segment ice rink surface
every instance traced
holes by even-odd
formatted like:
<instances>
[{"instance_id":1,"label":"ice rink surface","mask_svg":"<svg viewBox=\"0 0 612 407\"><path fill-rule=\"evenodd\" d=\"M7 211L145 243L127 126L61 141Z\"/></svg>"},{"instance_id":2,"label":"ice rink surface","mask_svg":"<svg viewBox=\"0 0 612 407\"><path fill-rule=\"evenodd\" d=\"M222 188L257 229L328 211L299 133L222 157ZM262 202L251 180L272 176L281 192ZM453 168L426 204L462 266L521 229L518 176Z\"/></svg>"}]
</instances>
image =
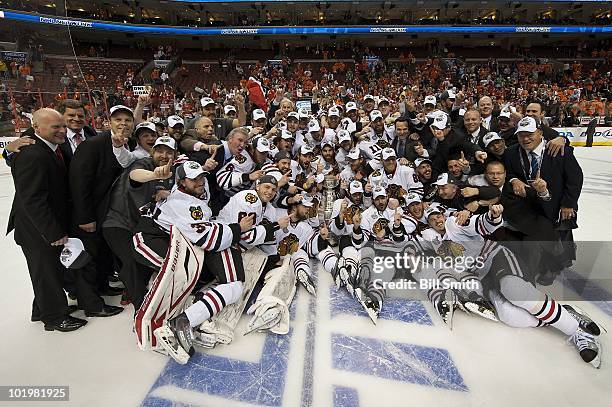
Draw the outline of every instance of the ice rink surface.
<instances>
[{"instance_id":1,"label":"ice rink surface","mask_svg":"<svg viewBox=\"0 0 612 407\"><path fill-rule=\"evenodd\" d=\"M243 316L233 343L205 353L197 353L184 367L159 354L139 351L131 326L131 305L120 316L104 319L91 318L85 328L70 333L44 332L42 323L30 323L32 292L24 257L10 234L0 240L1 287L0 306L5 312L0 321L0 385L67 385L70 389L70 402L52 402L52 406L171 406L182 405L215 406L413 406L443 405L464 406L573 406L612 407L612 332L599 337L603 348L601 369L597 370L582 361L573 346L566 343L566 338L552 328L515 329L457 312L451 332L439 319L428 302L393 298L386 302L376 327L344 291L336 291L330 276L322 271L318 271L318 294L315 299L300 288L292 307L293 317L290 334L283 336L255 333L244 337L247 318ZM573 273L562 278L545 290L567 294L574 288L592 300L575 302L595 320L612 331L612 303L610 293L606 294L611 278L612 253L598 241L612 241L610 214L612 203L612 148L575 149L585 175L575 239L594 242L581 252ZM0 225L6 226L14 189L10 174L0 177ZM112 297L106 301L115 305L120 297ZM19 406L45 404L20 402ZM80 311L73 316L85 317Z\"/></svg>"}]
</instances>

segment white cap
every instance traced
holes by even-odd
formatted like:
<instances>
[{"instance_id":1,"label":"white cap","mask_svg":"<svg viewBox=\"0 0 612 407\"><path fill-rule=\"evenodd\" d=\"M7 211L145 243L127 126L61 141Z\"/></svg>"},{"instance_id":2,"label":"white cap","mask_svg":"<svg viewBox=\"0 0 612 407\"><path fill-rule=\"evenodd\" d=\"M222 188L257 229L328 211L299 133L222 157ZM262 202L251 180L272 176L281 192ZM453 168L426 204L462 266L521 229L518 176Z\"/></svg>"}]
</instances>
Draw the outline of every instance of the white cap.
<instances>
[{"instance_id":1,"label":"white cap","mask_svg":"<svg viewBox=\"0 0 612 407\"><path fill-rule=\"evenodd\" d=\"M424 101L424 105L427 104L431 104L435 106L437 101L436 102L436 97L432 95L429 95L425 97Z\"/></svg>"},{"instance_id":2,"label":"white cap","mask_svg":"<svg viewBox=\"0 0 612 407\"><path fill-rule=\"evenodd\" d=\"M257 137L254 141L255 146L257 151L261 152L262 153L267 153L271 152L270 144L269 140L264 137Z\"/></svg>"},{"instance_id":3,"label":"white cap","mask_svg":"<svg viewBox=\"0 0 612 407\"><path fill-rule=\"evenodd\" d=\"M115 112L121 111L124 111L128 113L133 116L133 110L128 107L124 105L116 105L112 107L111 107L109 111L111 117Z\"/></svg>"},{"instance_id":4,"label":"white cap","mask_svg":"<svg viewBox=\"0 0 612 407\"><path fill-rule=\"evenodd\" d=\"M383 96L384 97L380 97L379 100L378 104L379 106L383 103L385 103L389 104L390 102L387 98Z\"/></svg>"},{"instance_id":5,"label":"white cap","mask_svg":"<svg viewBox=\"0 0 612 407\"><path fill-rule=\"evenodd\" d=\"M364 191L363 186L361 182L357 180L353 180L349 185L349 194L358 193L363 193Z\"/></svg>"},{"instance_id":6,"label":"white cap","mask_svg":"<svg viewBox=\"0 0 612 407\"><path fill-rule=\"evenodd\" d=\"M302 198L298 203L307 207L311 207L314 205L313 201L311 197L307 195L302 195Z\"/></svg>"},{"instance_id":7,"label":"white cap","mask_svg":"<svg viewBox=\"0 0 612 407\"><path fill-rule=\"evenodd\" d=\"M314 154L313 149L309 146L307 144L303 144L300 148L300 154L304 155L309 154Z\"/></svg>"},{"instance_id":8,"label":"white cap","mask_svg":"<svg viewBox=\"0 0 612 407\"><path fill-rule=\"evenodd\" d=\"M290 132L284 129L281 132L281 138L284 139L291 139L295 140L295 139L294 135Z\"/></svg>"},{"instance_id":9,"label":"white cap","mask_svg":"<svg viewBox=\"0 0 612 407\"><path fill-rule=\"evenodd\" d=\"M463 108L460 108L459 111L459 116L464 116L464 114L465 114L467 110Z\"/></svg>"},{"instance_id":10,"label":"white cap","mask_svg":"<svg viewBox=\"0 0 612 407\"><path fill-rule=\"evenodd\" d=\"M333 141L329 138L324 138L321 143L321 148L326 147L324 146L329 146L334 149L335 149L335 145Z\"/></svg>"},{"instance_id":11,"label":"white cap","mask_svg":"<svg viewBox=\"0 0 612 407\"><path fill-rule=\"evenodd\" d=\"M185 126L184 125L184 121L180 116L174 115L173 116L169 116L167 120L168 124L169 127L173 127L178 124Z\"/></svg>"},{"instance_id":12,"label":"white cap","mask_svg":"<svg viewBox=\"0 0 612 407\"><path fill-rule=\"evenodd\" d=\"M510 118L511 116L511 112L508 110L502 110L499 115L499 117Z\"/></svg>"},{"instance_id":13,"label":"white cap","mask_svg":"<svg viewBox=\"0 0 612 407\"><path fill-rule=\"evenodd\" d=\"M366 94L363 99L364 101L364 102L369 99L373 101L375 101L374 97L372 95L368 94Z\"/></svg>"},{"instance_id":14,"label":"white cap","mask_svg":"<svg viewBox=\"0 0 612 407\"><path fill-rule=\"evenodd\" d=\"M515 133L516 134L520 132L529 132L531 133L536 131L538 127L536 122L534 118L527 116L529 117L525 117L519 121Z\"/></svg>"},{"instance_id":15,"label":"white cap","mask_svg":"<svg viewBox=\"0 0 612 407\"><path fill-rule=\"evenodd\" d=\"M185 178L194 179L203 174L208 174L204 170L200 164L194 161L186 161L180 166L176 170L176 175L178 179L183 179Z\"/></svg>"},{"instance_id":16,"label":"white cap","mask_svg":"<svg viewBox=\"0 0 612 407\"><path fill-rule=\"evenodd\" d=\"M265 112L261 109L256 109L252 112L252 116L253 120L257 121L259 120L267 117Z\"/></svg>"},{"instance_id":17,"label":"white cap","mask_svg":"<svg viewBox=\"0 0 612 407\"><path fill-rule=\"evenodd\" d=\"M357 106L355 102L348 102L346 105L346 111L347 113L352 110L357 110Z\"/></svg>"},{"instance_id":18,"label":"white cap","mask_svg":"<svg viewBox=\"0 0 612 407\"><path fill-rule=\"evenodd\" d=\"M443 212L441 208L439 206L435 205L431 205L424 211L424 215L425 219L428 219L431 215L436 214L443 214Z\"/></svg>"},{"instance_id":19,"label":"white cap","mask_svg":"<svg viewBox=\"0 0 612 407\"><path fill-rule=\"evenodd\" d=\"M383 149L381 153L382 159L385 160L392 158L397 158L396 151L389 147L387 147Z\"/></svg>"},{"instance_id":20,"label":"white cap","mask_svg":"<svg viewBox=\"0 0 612 407\"><path fill-rule=\"evenodd\" d=\"M495 132L489 132L484 135L483 140L485 147L488 147L489 144L496 140L502 140L502 138Z\"/></svg>"},{"instance_id":21,"label":"white cap","mask_svg":"<svg viewBox=\"0 0 612 407\"><path fill-rule=\"evenodd\" d=\"M438 176L437 180L432 184L434 185L443 186L449 184L458 185L457 180L448 173L443 173Z\"/></svg>"},{"instance_id":22,"label":"white cap","mask_svg":"<svg viewBox=\"0 0 612 407\"><path fill-rule=\"evenodd\" d=\"M422 202L422 200L420 196L418 194L414 193L408 193L408 194L404 196L405 204L407 206L411 204L412 203L418 203Z\"/></svg>"},{"instance_id":23,"label":"white cap","mask_svg":"<svg viewBox=\"0 0 612 407\"><path fill-rule=\"evenodd\" d=\"M306 119L310 117L310 116L307 109L305 108L300 108L298 111L298 117L301 119Z\"/></svg>"},{"instance_id":24,"label":"white cap","mask_svg":"<svg viewBox=\"0 0 612 407\"><path fill-rule=\"evenodd\" d=\"M359 149L355 148L352 148L347 155L347 159L348 158L352 160L359 159L361 155Z\"/></svg>"},{"instance_id":25,"label":"white cap","mask_svg":"<svg viewBox=\"0 0 612 407\"><path fill-rule=\"evenodd\" d=\"M432 164L432 162L429 158L419 157L414 160L414 163L415 167L419 167L421 164L426 163Z\"/></svg>"},{"instance_id":26,"label":"white cap","mask_svg":"<svg viewBox=\"0 0 612 407\"><path fill-rule=\"evenodd\" d=\"M386 189L381 186L376 186L373 190L373 197L374 199L381 196L387 196Z\"/></svg>"},{"instance_id":27,"label":"white cap","mask_svg":"<svg viewBox=\"0 0 612 407\"><path fill-rule=\"evenodd\" d=\"M200 101L201 106L204 107L211 104L215 104L214 100L208 97L202 97Z\"/></svg>"},{"instance_id":28,"label":"white cap","mask_svg":"<svg viewBox=\"0 0 612 407\"><path fill-rule=\"evenodd\" d=\"M234 111L232 112L237 112L236 108L232 105L226 105L224 108L224 114L226 115L230 113L228 112Z\"/></svg>"},{"instance_id":29,"label":"white cap","mask_svg":"<svg viewBox=\"0 0 612 407\"><path fill-rule=\"evenodd\" d=\"M451 89L447 89L446 94L447 92L448 98L449 99L456 99L456 95L454 91Z\"/></svg>"},{"instance_id":30,"label":"white cap","mask_svg":"<svg viewBox=\"0 0 612 407\"><path fill-rule=\"evenodd\" d=\"M447 127L448 121L448 115L445 113L441 113L434 116L432 126L438 129L443 130Z\"/></svg>"},{"instance_id":31,"label":"white cap","mask_svg":"<svg viewBox=\"0 0 612 407\"><path fill-rule=\"evenodd\" d=\"M338 142L341 143L345 141L351 141L351 137L350 132L344 129L340 129L337 134Z\"/></svg>"},{"instance_id":32,"label":"white cap","mask_svg":"<svg viewBox=\"0 0 612 407\"><path fill-rule=\"evenodd\" d=\"M141 129L147 129L153 132L154 133L156 133L156 127L154 123L150 122L143 122L141 123L140 123L136 126L135 131L136 135Z\"/></svg>"},{"instance_id":33,"label":"white cap","mask_svg":"<svg viewBox=\"0 0 612 407\"><path fill-rule=\"evenodd\" d=\"M308 123L308 131L311 132L316 132L321 130L320 124L319 124L318 120L314 119Z\"/></svg>"},{"instance_id":34,"label":"white cap","mask_svg":"<svg viewBox=\"0 0 612 407\"><path fill-rule=\"evenodd\" d=\"M166 146L174 150L176 149L176 141L171 137L167 136L163 136L156 139L153 148L158 147L156 146L162 145Z\"/></svg>"},{"instance_id":35,"label":"white cap","mask_svg":"<svg viewBox=\"0 0 612 407\"><path fill-rule=\"evenodd\" d=\"M338 108L337 107L333 107L328 110L328 117L335 116L340 117L340 112Z\"/></svg>"},{"instance_id":36,"label":"white cap","mask_svg":"<svg viewBox=\"0 0 612 407\"><path fill-rule=\"evenodd\" d=\"M91 261L91 257L85 250L84 244L80 239L76 238L69 238L67 242L64 246L60 255L60 261L65 268L78 269L83 267Z\"/></svg>"},{"instance_id":37,"label":"white cap","mask_svg":"<svg viewBox=\"0 0 612 407\"><path fill-rule=\"evenodd\" d=\"M287 116L287 121L290 118L296 118L294 119L299 120L299 118L300 118L298 113L296 112L289 112Z\"/></svg>"},{"instance_id":38,"label":"white cap","mask_svg":"<svg viewBox=\"0 0 612 407\"><path fill-rule=\"evenodd\" d=\"M372 110L370 113L370 121L374 122L375 121L378 119L383 119L383 117L382 113L378 110Z\"/></svg>"}]
</instances>

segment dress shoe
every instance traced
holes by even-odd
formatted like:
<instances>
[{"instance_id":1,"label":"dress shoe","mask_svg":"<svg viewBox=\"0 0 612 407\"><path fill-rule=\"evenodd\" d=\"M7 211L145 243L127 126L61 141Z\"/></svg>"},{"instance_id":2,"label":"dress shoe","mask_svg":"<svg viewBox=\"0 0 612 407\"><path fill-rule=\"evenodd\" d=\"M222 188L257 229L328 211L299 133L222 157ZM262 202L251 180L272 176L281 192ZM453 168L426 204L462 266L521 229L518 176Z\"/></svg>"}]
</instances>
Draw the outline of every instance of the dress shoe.
<instances>
[{"instance_id":1,"label":"dress shoe","mask_svg":"<svg viewBox=\"0 0 612 407\"><path fill-rule=\"evenodd\" d=\"M102 310L100 311L85 311L85 316L90 317L108 317L116 315L120 313L124 310L124 308L116 306L108 305L105 304Z\"/></svg>"},{"instance_id":2,"label":"dress shoe","mask_svg":"<svg viewBox=\"0 0 612 407\"><path fill-rule=\"evenodd\" d=\"M62 332L68 332L76 330L87 324L87 321L85 320L69 316L56 323L45 324L44 329L47 331L54 331L56 330Z\"/></svg>"},{"instance_id":3,"label":"dress shoe","mask_svg":"<svg viewBox=\"0 0 612 407\"><path fill-rule=\"evenodd\" d=\"M68 308L67 314L69 315L77 311L77 306L75 305L69 305ZM31 322L37 322L41 321L41 320L40 316L32 314L31 318Z\"/></svg>"},{"instance_id":4,"label":"dress shoe","mask_svg":"<svg viewBox=\"0 0 612 407\"><path fill-rule=\"evenodd\" d=\"M102 289L100 289L99 294L102 296L114 296L121 295L123 292L123 288L109 286Z\"/></svg>"}]
</instances>

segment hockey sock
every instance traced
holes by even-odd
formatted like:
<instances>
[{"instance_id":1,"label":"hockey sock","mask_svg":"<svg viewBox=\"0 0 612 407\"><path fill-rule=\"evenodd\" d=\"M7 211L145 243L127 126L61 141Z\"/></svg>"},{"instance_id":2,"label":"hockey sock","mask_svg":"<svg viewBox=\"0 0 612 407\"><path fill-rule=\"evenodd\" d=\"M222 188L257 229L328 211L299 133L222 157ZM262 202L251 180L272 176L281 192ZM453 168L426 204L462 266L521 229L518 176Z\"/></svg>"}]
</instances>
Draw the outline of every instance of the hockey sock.
<instances>
[{"instance_id":1,"label":"hockey sock","mask_svg":"<svg viewBox=\"0 0 612 407\"><path fill-rule=\"evenodd\" d=\"M337 264L338 258L331 248L327 247L318 253L317 256L323 266L325 270L331 273Z\"/></svg>"},{"instance_id":2,"label":"hockey sock","mask_svg":"<svg viewBox=\"0 0 612 407\"><path fill-rule=\"evenodd\" d=\"M243 284L240 280L232 282L218 285L203 292L202 298L186 309L185 312L190 322L190 327L196 327L213 316L218 313L226 306L232 304L238 300L242 292Z\"/></svg>"},{"instance_id":3,"label":"hockey sock","mask_svg":"<svg viewBox=\"0 0 612 407\"><path fill-rule=\"evenodd\" d=\"M495 290L490 290L488 293L488 297L495 308L498 319L507 326L518 328L533 328L543 326L541 321L536 318L524 309L516 306L505 299Z\"/></svg>"},{"instance_id":4,"label":"hockey sock","mask_svg":"<svg viewBox=\"0 0 612 407\"><path fill-rule=\"evenodd\" d=\"M573 335L578 328L578 321L566 310L561 305L529 283L517 276L509 275L511 276L504 276L500 281L500 293L513 304L526 310L543 324L552 326L569 336Z\"/></svg>"}]
</instances>

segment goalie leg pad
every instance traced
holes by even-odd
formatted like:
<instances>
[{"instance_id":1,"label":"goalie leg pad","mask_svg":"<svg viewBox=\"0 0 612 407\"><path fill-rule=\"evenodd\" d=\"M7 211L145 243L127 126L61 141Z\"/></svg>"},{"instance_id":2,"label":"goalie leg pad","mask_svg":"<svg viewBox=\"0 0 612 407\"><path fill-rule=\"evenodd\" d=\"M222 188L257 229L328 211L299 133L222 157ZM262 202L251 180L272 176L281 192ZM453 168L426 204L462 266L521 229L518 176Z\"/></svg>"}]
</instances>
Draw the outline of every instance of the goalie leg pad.
<instances>
[{"instance_id":1,"label":"goalie leg pad","mask_svg":"<svg viewBox=\"0 0 612 407\"><path fill-rule=\"evenodd\" d=\"M202 298L186 309L185 311L192 327L198 326L202 323L218 313L226 306L233 304L239 299L243 289L243 284L240 280L220 285L208 289L202 292Z\"/></svg>"}]
</instances>

